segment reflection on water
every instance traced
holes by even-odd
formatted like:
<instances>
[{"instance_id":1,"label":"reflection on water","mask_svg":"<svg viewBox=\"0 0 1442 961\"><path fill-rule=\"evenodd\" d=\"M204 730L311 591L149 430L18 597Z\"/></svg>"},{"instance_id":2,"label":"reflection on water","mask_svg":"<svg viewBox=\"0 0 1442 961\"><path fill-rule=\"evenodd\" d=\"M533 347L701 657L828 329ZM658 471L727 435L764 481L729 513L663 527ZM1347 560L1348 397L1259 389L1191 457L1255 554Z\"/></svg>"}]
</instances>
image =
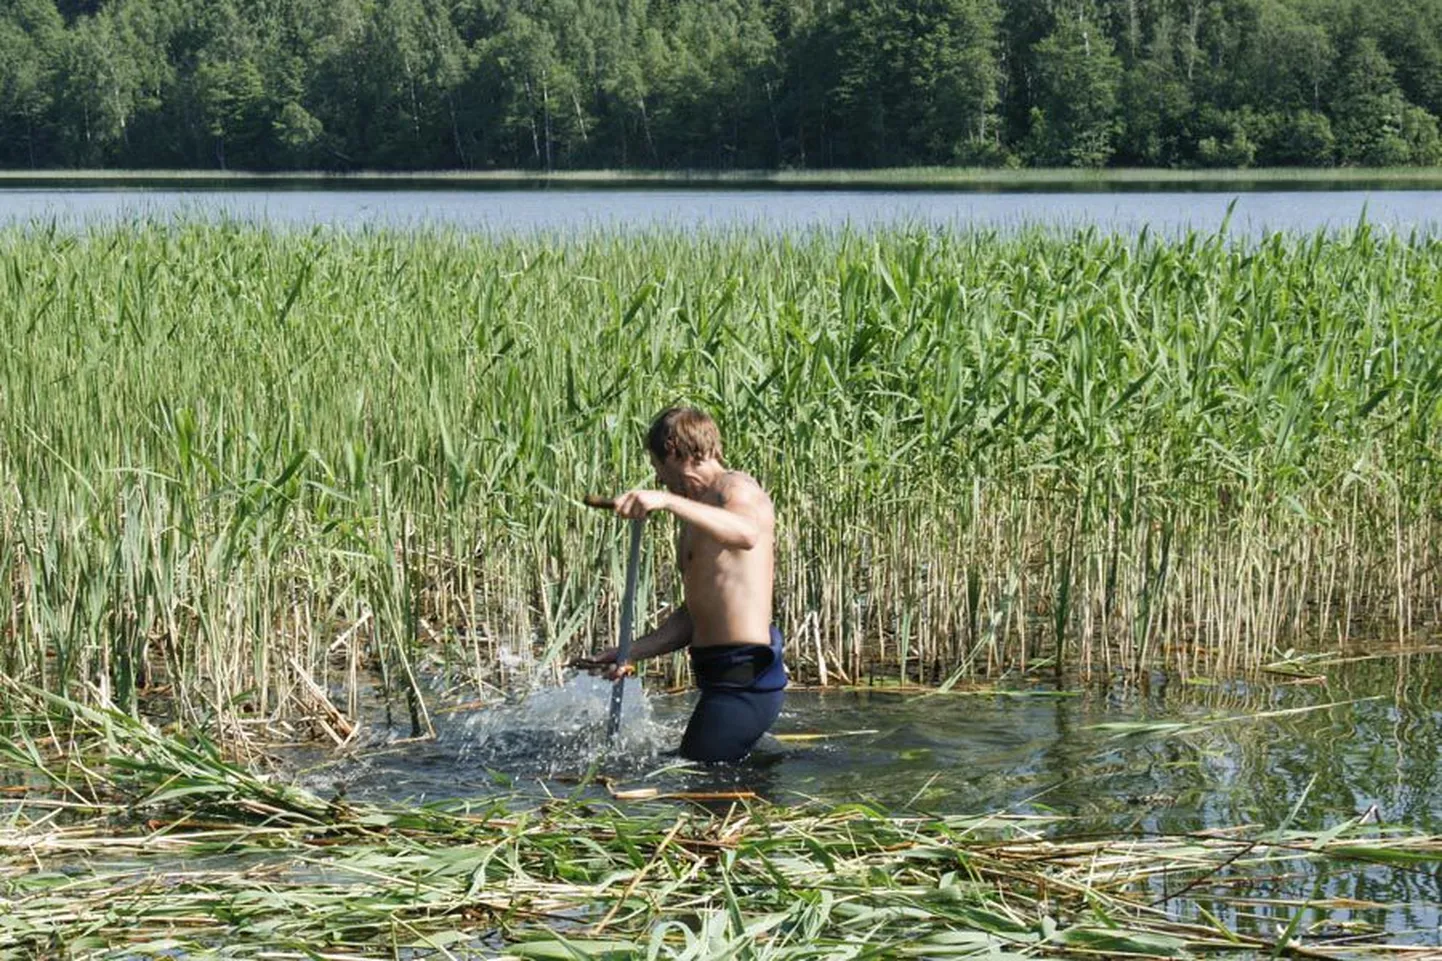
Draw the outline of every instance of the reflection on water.
<instances>
[{"instance_id":1,"label":"reflection on water","mask_svg":"<svg viewBox=\"0 0 1442 961\"><path fill-rule=\"evenodd\" d=\"M666 754L679 740L695 694L645 697L629 690L621 740L608 747L604 734L609 683L584 677L498 709L451 715L437 741L371 750L359 760L311 774L310 785L324 791L344 781L352 796L374 800L484 797L502 790L607 797L608 787L651 786L674 792L752 791L777 803L864 802L894 813L1050 812L1068 815L1063 832L1181 833L1243 825L1320 831L1354 818L1415 833L1442 833L1442 729L1437 677L1442 658L1417 656L1359 662L1325 669L1326 683L1155 683L1144 693L1129 685L1058 693L1042 689L922 696L866 691L791 691L776 733L826 735L826 739L771 742L744 764L707 769L678 764ZM1332 923L1350 918L1417 944L1436 942L1442 874L1434 863L1407 868L1372 867L1322 879L1293 865L1295 872L1255 881L1246 894L1260 898L1330 896L1376 902L1386 907L1329 913ZM1125 735L1098 724L1188 722L1190 730ZM1270 923L1231 904L1212 906L1244 927Z\"/></svg>"},{"instance_id":2,"label":"reflection on water","mask_svg":"<svg viewBox=\"0 0 1442 961\"><path fill-rule=\"evenodd\" d=\"M1327 670L1325 683L1153 683L1146 694L1133 685L1065 691L1023 687L1000 692L903 695L876 690L791 691L776 730L785 743L767 739L757 760L733 767L677 769L666 756L679 740L696 694L642 696L638 681L628 680L620 739L611 745L604 735L611 684L583 675L510 704L441 716L437 741L406 744L400 753L379 746L361 770L347 770L353 792L388 798L458 796L489 791L497 774L516 781L583 776L591 766L614 778L634 778L665 765L674 788L746 787L782 804L813 798L867 802L895 811L956 813L1004 809L1061 812L1070 816L1169 831L1249 823L1278 823L1293 813L1296 827L1321 828L1330 819L1374 811L1384 822L1442 831L1436 656L1358 662ZM1189 722L1188 730L1127 735L1103 725ZM793 741L786 735L816 735L815 739Z\"/></svg>"}]
</instances>

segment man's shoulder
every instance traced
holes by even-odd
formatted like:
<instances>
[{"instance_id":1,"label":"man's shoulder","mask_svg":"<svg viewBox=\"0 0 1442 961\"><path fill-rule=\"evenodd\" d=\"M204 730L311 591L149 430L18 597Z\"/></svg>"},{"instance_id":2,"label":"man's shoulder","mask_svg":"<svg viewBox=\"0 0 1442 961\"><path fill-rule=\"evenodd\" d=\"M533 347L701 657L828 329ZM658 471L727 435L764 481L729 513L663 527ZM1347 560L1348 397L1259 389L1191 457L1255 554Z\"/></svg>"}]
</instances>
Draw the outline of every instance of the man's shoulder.
<instances>
[{"instance_id":1,"label":"man's shoulder","mask_svg":"<svg viewBox=\"0 0 1442 961\"><path fill-rule=\"evenodd\" d=\"M718 507L734 506L740 503L751 503L765 506L769 509L771 504L769 496L758 480L745 472L737 470L728 470L717 482L713 490L713 501Z\"/></svg>"},{"instance_id":2,"label":"man's shoulder","mask_svg":"<svg viewBox=\"0 0 1442 961\"><path fill-rule=\"evenodd\" d=\"M738 470L728 470L717 480L716 489L724 492L739 491L745 489L749 489L765 494L764 489L756 478L746 472Z\"/></svg>"}]
</instances>

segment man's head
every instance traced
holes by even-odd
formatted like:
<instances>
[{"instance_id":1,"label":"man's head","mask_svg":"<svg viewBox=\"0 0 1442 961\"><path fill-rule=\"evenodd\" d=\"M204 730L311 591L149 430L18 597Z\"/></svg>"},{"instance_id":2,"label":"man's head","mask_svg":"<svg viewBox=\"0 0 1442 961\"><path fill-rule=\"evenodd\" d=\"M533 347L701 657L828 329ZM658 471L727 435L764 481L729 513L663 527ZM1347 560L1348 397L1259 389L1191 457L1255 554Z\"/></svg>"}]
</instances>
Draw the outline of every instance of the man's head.
<instances>
[{"instance_id":1,"label":"man's head","mask_svg":"<svg viewBox=\"0 0 1442 961\"><path fill-rule=\"evenodd\" d=\"M673 407L662 412L656 417L648 431L646 442L658 479L662 484L675 493L686 493L700 478L695 476L697 468L712 462L719 462L722 455L719 429L713 419L703 411L689 407Z\"/></svg>"}]
</instances>

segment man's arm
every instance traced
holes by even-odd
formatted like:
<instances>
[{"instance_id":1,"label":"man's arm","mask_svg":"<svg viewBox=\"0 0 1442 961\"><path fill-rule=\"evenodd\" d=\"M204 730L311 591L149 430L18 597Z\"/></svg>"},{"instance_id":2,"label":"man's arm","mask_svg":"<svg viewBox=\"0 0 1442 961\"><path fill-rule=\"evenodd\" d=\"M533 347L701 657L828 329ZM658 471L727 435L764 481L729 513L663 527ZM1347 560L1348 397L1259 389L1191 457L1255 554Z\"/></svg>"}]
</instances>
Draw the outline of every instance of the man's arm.
<instances>
[{"instance_id":1,"label":"man's arm","mask_svg":"<svg viewBox=\"0 0 1442 961\"><path fill-rule=\"evenodd\" d=\"M675 610L654 630L633 641L630 652L630 659L635 662L679 650L691 644L694 626L690 613L683 605Z\"/></svg>"},{"instance_id":2,"label":"man's arm","mask_svg":"<svg viewBox=\"0 0 1442 961\"><path fill-rule=\"evenodd\" d=\"M600 653L594 658L578 658L570 662L572 666L593 670L603 669L607 679L614 679L621 670L630 673L632 665L636 662L682 649L691 643L694 627L691 615L683 605L671 613L655 630L634 640L631 646L627 665L619 669L615 665L619 648L612 647Z\"/></svg>"},{"instance_id":3,"label":"man's arm","mask_svg":"<svg viewBox=\"0 0 1442 961\"><path fill-rule=\"evenodd\" d=\"M763 533L763 520L766 516L764 495L754 482L736 482L725 485L721 493L721 503L712 505L665 491L641 490L628 492L616 500L615 510L618 515L630 518L643 517L648 513L659 510L668 511L706 536L728 548L750 550L760 543Z\"/></svg>"}]
</instances>

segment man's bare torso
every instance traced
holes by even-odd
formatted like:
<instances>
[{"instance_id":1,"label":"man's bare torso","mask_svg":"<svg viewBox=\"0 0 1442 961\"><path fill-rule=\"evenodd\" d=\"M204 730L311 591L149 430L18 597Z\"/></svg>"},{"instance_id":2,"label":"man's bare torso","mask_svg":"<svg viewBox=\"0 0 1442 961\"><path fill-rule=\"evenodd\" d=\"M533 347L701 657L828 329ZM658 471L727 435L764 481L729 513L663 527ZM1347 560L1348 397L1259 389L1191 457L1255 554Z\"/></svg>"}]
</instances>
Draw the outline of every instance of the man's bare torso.
<instances>
[{"instance_id":1,"label":"man's bare torso","mask_svg":"<svg viewBox=\"0 0 1442 961\"><path fill-rule=\"evenodd\" d=\"M761 538L751 550L728 548L683 522L678 539L678 562L683 576L687 608L693 623L692 647L703 647L727 644L769 644L773 597L774 557L774 510L770 500L754 479L738 471L728 471L696 499L707 504L744 513L759 525Z\"/></svg>"}]
</instances>

